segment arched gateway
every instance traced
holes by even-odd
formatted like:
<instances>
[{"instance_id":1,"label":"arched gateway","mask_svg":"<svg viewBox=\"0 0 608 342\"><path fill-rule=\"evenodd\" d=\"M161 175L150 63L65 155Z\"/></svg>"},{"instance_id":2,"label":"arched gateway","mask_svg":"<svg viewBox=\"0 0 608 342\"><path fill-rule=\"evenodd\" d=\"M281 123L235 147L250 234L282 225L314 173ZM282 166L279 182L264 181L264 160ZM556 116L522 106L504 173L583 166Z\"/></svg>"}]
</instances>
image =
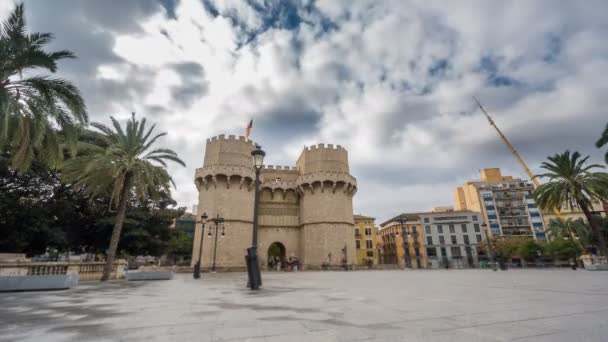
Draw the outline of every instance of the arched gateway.
<instances>
[{"instance_id":1,"label":"arched gateway","mask_svg":"<svg viewBox=\"0 0 608 342\"><path fill-rule=\"evenodd\" d=\"M267 265L269 269L273 269L276 264L276 261L284 262L286 258L286 249L284 245L280 242L273 242L269 247L267 253Z\"/></svg>"}]
</instances>

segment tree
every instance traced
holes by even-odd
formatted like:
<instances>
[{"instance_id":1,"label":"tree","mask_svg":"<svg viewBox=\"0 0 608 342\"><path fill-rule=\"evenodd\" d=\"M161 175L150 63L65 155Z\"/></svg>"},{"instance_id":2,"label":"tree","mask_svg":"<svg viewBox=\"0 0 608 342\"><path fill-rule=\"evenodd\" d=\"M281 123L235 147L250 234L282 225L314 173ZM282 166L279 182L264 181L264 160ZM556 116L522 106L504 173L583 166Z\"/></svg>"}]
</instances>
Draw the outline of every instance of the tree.
<instances>
[{"instance_id":1,"label":"tree","mask_svg":"<svg viewBox=\"0 0 608 342\"><path fill-rule=\"evenodd\" d=\"M524 240L526 241L521 241L517 247L516 254L526 260L531 261L542 255L543 250L543 246L536 241L531 239Z\"/></svg>"},{"instance_id":2,"label":"tree","mask_svg":"<svg viewBox=\"0 0 608 342\"><path fill-rule=\"evenodd\" d=\"M548 231L551 238L560 238L567 237L577 239L583 246L587 246L593 243L598 243L592 236L589 225L581 218L576 219L570 218L566 219L559 217L550 220L548 224Z\"/></svg>"},{"instance_id":3,"label":"tree","mask_svg":"<svg viewBox=\"0 0 608 342\"><path fill-rule=\"evenodd\" d=\"M21 173L29 167L35 157L55 167L62 156L61 142L65 137L74 141L81 126L87 123L88 119L84 102L77 87L67 80L47 76L31 75L33 70L43 69L53 73L57 71L57 63L64 59L76 57L73 53L66 50L48 52L43 49L53 38L52 33L35 33L27 34L23 4L18 4L0 29L0 148L10 146L13 158L12 163Z\"/></svg>"},{"instance_id":4,"label":"tree","mask_svg":"<svg viewBox=\"0 0 608 342\"><path fill-rule=\"evenodd\" d=\"M192 250L193 240L191 236L181 230L175 229L170 234L170 238L169 240L167 254L172 257L175 264L177 258L181 256L190 256Z\"/></svg>"},{"instance_id":5,"label":"tree","mask_svg":"<svg viewBox=\"0 0 608 342\"><path fill-rule=\"evenodd\" d=\"M603 146L608 144L608 124L607 124L601 136L596 143L597 148L602 148ZM608 151L607 149L605 156L605 161L608 165Z\"/></svg>"},{"instance_id":6,"label":"tree","mask_svg":"<svg viewBox=\"0 0 608 342\"><path fill-rule=\"evenodd\" d=\"M541 167L549 172L536 176L542 178L549 178L549 182L538 187L533 194L537 204L544 210L551 210L560 209L563 204L569 204L573 207L577 206L582 210L590 225L593 232L597 239L600 251L606 256L608 256L605 240L598 225L593 219L590 209L592 201L606 199L608 195L608 174L601 172L592 172L593 169L604 167L596 164L585 165L589 157L581 158L579 151L571 154L569 150L565 152L548 157L548 161L542 163Z\"/></svg>"},{"instance_id":7,"label":"tree","mask_svg":"<svg viewBox=\"0 0 608 342\"><path fill-rule=\"evenodd\" d=\"M581 249L579 245L570 239L565 239L560 237L552 240L546 244L546 250L547 254L558 260L566 260L575 259L581 253Z\"/></svg>"},{"instance_id":8,"label":"tree","mask_svg":"<svg viewBox=\"0 0 608 342\"><path fill-rule=\"evenodd\" d=\"M157 134L151 138L155 125L146 131L146 120L136 121L134 112L124 130L116 119L112 117L113 129L99 123L95 123L91 125L99 131L94 142L80 144L77 156L66 161L62 169L65 179L95 195L110 191L110 204L116 206L117 212L110 242L107 260L102 277L102 281L109 279L117 249L128 203L132 196L143 202L147 202L149 197L157 198L160 192L170 193L170 185L174 183L166 169L166 161L173 161L185 167L185 164L174 151L164 148L150 150L153 144L166 133Z\"/></svg>"},{"instance_id":9,"label":"tree","mask_svg":"<svg viewBox=\"0 0 608 342\"><path fill-rule=\"evenodd\" d=\"M499 238L495 238L493 245L495 256L500 262L504 262L517 254L518 249L523 240L528 238L516 237L501 237Z\"/></svg>"}]
</instances>

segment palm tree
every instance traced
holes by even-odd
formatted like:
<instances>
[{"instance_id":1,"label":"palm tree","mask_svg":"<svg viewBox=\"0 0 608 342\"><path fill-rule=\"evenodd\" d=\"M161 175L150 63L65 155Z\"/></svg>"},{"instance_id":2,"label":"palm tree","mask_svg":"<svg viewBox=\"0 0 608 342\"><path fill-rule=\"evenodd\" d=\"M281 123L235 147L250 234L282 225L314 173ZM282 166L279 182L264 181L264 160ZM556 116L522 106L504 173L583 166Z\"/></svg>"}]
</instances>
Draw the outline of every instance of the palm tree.
<instances>
[{"instance_id":1,"label":"palm tree","mask_svg":"<svg viewBox=\"0 0 608 342\"><path fill-rule=\"evenodd\" d=\"M590 225L593 232L596 237L601 251L607 257L608 253L605 241L596 222L593 218L590 209L593 200L606 199L608 190L608 174L603 172L592 172L591 170L604 167L596 164L585 165L589 157L581 158L579 151L570 154L570 150L563 153L548 157L548 161L542 163L541 167L549 172L536 176L542 178L549 178L549 182L541 185L534 192L534 197L538 205L545 210L559 209L566 203L573 207L576 206L582 210Z\"/></svg>"},{"instance_id":2,"label":"palm tree","mask_svg":"<svg viewBox=\"0 0 608 342\"><path fill-rule=\"evenodd\" d=\"M98 123L91 124L100 132L95 132L89 142L81 144L76 157L67 160L62 168L64 178L78 186L86 189L93 194L111 193L110 202L117 207L117 212L114 226L111 237L107 260L102 277L102 282L109 279L117 249L128 202L135 199L145 201L149 196L158 197L159 191L170 192L170 185L174 183L166 169L167 165L166 161L173 161L185 167L185 164L174 151L164 148L150 149L155 142L167 133L162 133L151 136L156 125L152 125L146 132L146 120L136 121L134 112L124 130L116 119L112 117L113 129Z\"/></svg>"},{"instance_id":3,"label":"palm tree","mask_svg":"<svg viewBox=\"0 0 608 342\"><path fill-rule=\"evenodd\" d=\"M608 124L607 124L600 138L596 143L596 146L599 148L603 147L604 145L608 144ZM605 213L608 214L608 199L606 199L602 201L603 208ZM607 149L605 156L604 155L605 161L608 165L608 151Z\"/></svg>"},{"instance_id":4,"label":"palm tree","mask_svg":"<svg viewBox=\"0 0 608 342\"><path fill-rule=\"evenodd\" d=\"M607 124L600 138L596 143L597 148L600 148L607 144L608 144L608 124ZM605 161L608 165L608 151L607 151L604 157L605 157Z\"/></svg>"},{"instance_id":5,"label":"palm tree","mask_svg":"<svg viewBox=\"0 0 608 342\"><path fill-rule=\"evenodd\" d=\"M13 151L12 165L21 171L26 170L34 157L40 158L54 167L62 157L61 140L64 136L76 140L78 129L88 121L85 105L78 89L69 81L55 77L32 75L33 70L42 69L53 73L57 71L57 61L68 58L75 58L74 54L67 50L48 52L43 49L53 38L52 33L26 33L23 4L19 3L0 29L0 149L9 146Z\"/></svg>"},{"instance_id":6,"label":"palm tree","mask_svg":"<svg viewBox=\"0 0 608 342\"><path fill-rule=\"evenodd\" d=\"M582 218L575 219L569 218L556 217L548 221L548 231L551 238L562 238L567 237L576 239L584 246L591 244L591 239L589 225L584 222Z\"/></svg>"}]
</instances>

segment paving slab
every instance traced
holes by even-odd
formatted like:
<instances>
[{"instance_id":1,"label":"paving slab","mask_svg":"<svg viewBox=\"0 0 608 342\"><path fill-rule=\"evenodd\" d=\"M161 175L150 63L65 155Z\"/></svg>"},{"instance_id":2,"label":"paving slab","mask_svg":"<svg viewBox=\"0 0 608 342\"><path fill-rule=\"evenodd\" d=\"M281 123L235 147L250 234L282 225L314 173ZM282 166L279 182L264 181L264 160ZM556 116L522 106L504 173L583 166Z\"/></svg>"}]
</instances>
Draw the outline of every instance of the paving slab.
<instances>
[{"instance_id":1,"label":"paving slab","mask_svg":"<svg viewBox=\"0 0 608 342\"><path fill-rule=\"evenodd\" d=\"M245 287L247 276L243 273L204 274L200 280L187 274L178 274L173 280L158 282L83 282L76 288L63 291L0 293L0 341L238 341L266 342L279 341L528 341L608 341L608 272L573 271L569 270L514 270L495 272L488 270L448 270L263 273L264 287L259 291L252 292Z\"/></svg>"}]
</instances>

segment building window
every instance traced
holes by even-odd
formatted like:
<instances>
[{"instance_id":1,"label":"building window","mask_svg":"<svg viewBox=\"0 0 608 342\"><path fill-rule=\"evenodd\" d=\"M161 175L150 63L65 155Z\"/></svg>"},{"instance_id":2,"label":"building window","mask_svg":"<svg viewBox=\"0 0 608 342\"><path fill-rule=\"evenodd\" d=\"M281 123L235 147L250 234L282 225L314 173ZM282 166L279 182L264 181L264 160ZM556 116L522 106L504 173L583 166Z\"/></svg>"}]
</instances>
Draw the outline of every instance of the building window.
<instances>
[{"instance_id":1,"label":"building window","mask_svg":"<svg viewBox=\"0 0 608 342\"><path fill-rule=\"evenodd\" d=\"M371 249L373 248L373 244L372 240L366 240L366 247L367 249Z\"/></svg>"},{"instance_id":2,"label":"building window","mask_svg":"<svg viewBox=\"0 0 608 342\"><path fill-rule=\"evenodd\" d=\"M370 257L374 257L374 252L372 251L367 251L367 256Z\"/></svg>"},{"instance_id":3,"label":"building window","mask_svg":"<svg viewBox=\"0 0 608 342\"><path fill-rule=\"evenodd\" d=\"M355 240L356 244L356 249L360 249L360 240Z\"/></svg>"},{"instance_id":4,"label":"building window","mask_svg":"<svg viewBox=\"0 0 608 342\"><path fill-rule=\"evenodd\" d=\"M433 245L432 237L430 236L428 236L427 239L427 244L429 245Z\"/></svg>"},{"instance_id":5,"label":"building window","mask_svg":"<svg viewBox=\"0 0 608 342\"><path fill-rule=\"evenodd\" d=\"M442 225L437 225L437 230L439 234L443 234L443 230Z\"/></svg>"},{"instance_id":6,"label":"building window","mask_svg":"<svg viewBox=\"0 0 608 342\"><path fill-rule=\"evenodd\" d=\"M436 257L437 255L437 249L434 247L427 247L426 250L427 256L430 257Z\"/></svg>"},{"instance_id":7,"label":"building window","mask_svg":"<svg viewBox=\"0 0 608 342\"><path fill-rule=\"evenodd\" d=\"M453 234L454 232L455 234L455 229L454 224L449 224L449 232Z\"/></svg>"},{"instance_id":8,"label":"building window","mask_svg":"<svg viewBox=\"0 0 608 342\"><path fill-rule=\"evenodd\" d=\"M431 234L431 227L429 226L425 226L425 230L426 234Z\"/></svg>"},{"instance_id":9,"label":"building window","mask_svg":"<svg viewBox=\"0 0 608 342\"><path fill-rule=\"evenodd\" d=\"M526 205L528 206L526 207L531 208L536 208L535 204L530 203Z\"/></svg>"},{"instance_id":10,"label":"building window","mask_svg":"<svg viewBox=\"0 0 608 342\"><path fill-rule=\"evenodd\" d=\"M495 207L492 205L487 205L486 208L486 210L495 210Z\"/></svg>"},{"instance_id":11,"label":"building window","mask_svg":"<svg viewBox=\"0 0 608 342\"><path fill-rule=\"evenodd\" d=\"M478 216L474 215L473 217L472 215L472 220L474 221L478 221Z\"/></svg>"},{"instance_id":12,"label":"building window","mask_svg":"<svg viewBox=\"0 0 608 342\"><path fill-rule=\"evenodd\" d=\"M456 257L456 258L461 257L462 257L461 250L461 248L459 247L451 247L451 254L453 258Z\"/></svg>"},{"instance_id":13,"label":"building window","mask_svg":"<svg viewBox=\"0 0 608 342\"><path fill-rule=\"evenodd\" d=\"M496 220L497 219L497 215L493 214L489 214L488 217L488 219L492 219Z\"/></svg>"},{"instance_id":14,"label":"building window","mask_svg":"<svg viewBox=\"0 0 608 342\"><path fill-rule=\"evenodd\" d=\"M443 236L439 236L439 241L441 245L444 245L445 244L445 240Z\"/></svg>"},{"instance_id":15,"label":"building window","mask_svg":"<svg viewBox=\"0 0 608 342\"><path fill-rule=\"evenodd\" d=\"M480 232L480 225L477 223L475 223L474 226L474 231L476 232Z\"/></svg>"},{"instance_id":16,"label":"building window","mask_svg":"<svg viewBox=\"0 0 608 342\"><path fill-rule=\"evenodd\" d=\"M461 224L461 228L463 233L467 233L467 228L466 224Z\"/></svg>"},{"instance_id":17,"label":"building window","mask_svg":"<svg viewBox=\"0 0 608 342\"><path fill-rule=\"evenodd\" d=\"M481 242L482 240L482 236L479 234L476 235L477 242Z\"/></svg>"},{"instance_id":18,"label":"building window","mask_svg":"<svg viewBox=\"0 0 608 342\"><path fill-rule=\"evenodd\" d=\"M367 236L371 236L372 234L372 229L370 228L365 228L365 235Z\"/></svg>"},{"instance_id":19,"label":"building window","mask_svg":"<svg viewBox=\"0 0 608 342\"><path fill-rule=\"evenodd\" d=\"M530 215L532 217L540 217L540 213L536 212L531 212Z\"/></svg>"},{"instance_id":20,"label":"building window","mask_svg":"<svg viewBox=\"0 0 608 342\"><path fill-rule=\"evenodd\" d=\"M452 235L451 238L451 243L453 244L457 244L457 237L454 235Z\"/></svg>"},{"instance_id":21,"label":"building window","mask_svg":"<svg viewBox=\"0 0 608 342\"><path fill-rule=\"evenodd\" d=\"M429 223L429 218L427 217L425 217L424 220L425 223Z\"/></svg>"},{"instance_id":22,"label":"building window","mask_svg":"<svg viewBox=\"0 0 608 342\"><path fill-rule=\"evenodd\" d=\"M469 237L468 235L464 235L463 237L464 241L464 244L469 245L470 243Z\"/></svg>"},{"instance_id":23,"label":"building window","mask_svg":"<svg viewBox=\"0 0 608 342\"><path fill-rule=\"evenodd\" d=\"M532 223L533 227L543 227L543 224L540 222L534 222Z\"/></svg>"},{"instance_id":24,"label":"building window","mask_svg":"<svg viewBox=\"0 0 608 342\"><path fill-rule=\"evenodd\" d=\"M440 250L441 256L447 256L446 249L445 247L441 247Z\"/></svg>"},{"instance_id":25,"label":"building window","mask_svg":"<svg viewBox=\"0 0 608 342\"><path fill-rule=\"evenodd\" d=\"M414 235L417 234L417 226L411 226L412 235L413 233Z\"/></svg>"},{"instance_id":26,"label":"building window","mask_svg":"<svg viewBox=\"0 0 608 342\"><path fill-rule=\"evenodd\" d=\"M360 236L360 232L359 228L355 228L355 236L358 237Z\"/></svg>"}]
</instances>

